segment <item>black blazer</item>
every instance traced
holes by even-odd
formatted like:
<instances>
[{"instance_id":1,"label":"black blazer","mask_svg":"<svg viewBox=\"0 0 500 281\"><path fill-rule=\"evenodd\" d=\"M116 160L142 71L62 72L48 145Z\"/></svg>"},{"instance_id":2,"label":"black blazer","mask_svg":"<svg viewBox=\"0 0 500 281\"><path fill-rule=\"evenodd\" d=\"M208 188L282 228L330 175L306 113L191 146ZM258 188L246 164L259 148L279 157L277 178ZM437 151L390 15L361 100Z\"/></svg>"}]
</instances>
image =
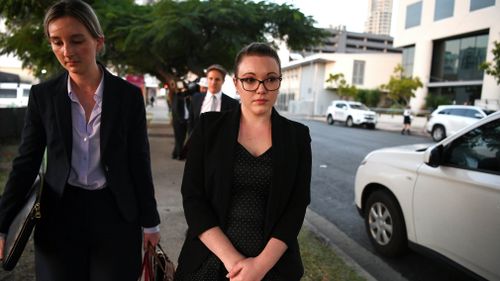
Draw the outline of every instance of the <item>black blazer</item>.
<instances>
[{"instance_id":1,"label":"black blazer","mask_svg":"<svg viewBox=\"0 0 500 281\"><path fill-rule=\"evenodd\" d=\"M188 226L187 236L179 258L179 270L192 273L207 258L209 251L197 236L216 225L225 230L228 209L230 205L235 148L237 144L241 108L232 111L220 112L207 112L201 116L200 123L193 133L192 142L186 163L181 190L185 215ZM266 240L274 237L286 243L288 248L275 267L286 280L299 280L303 273L297 237L302 225L306 209L310 201L311 157L310 137L308 128L300 123L291 121L281 116L273 109L272 116L272 146L273 178L267 206L264 228Z\"/></svg>"},{"instance_id":2,"label":"black blazer","mask_svg":"<svg viewBox=\"0 0 500 281\"><path fill-rule=\"evenodd\" d=\"M103 68L104 78L100 136L101 160L108 186L112 192L122 215L128 221L137 221L144 227L152 227L158 225L160 221L156 206L151 170L144 102L140 89L113 75ZM4 234L38 173L45 147L47 147L47 168L45 178L45 185L42 196L42 211L54 209L62 195L68 179L71 167L72 143L72 126L71 103L68 95L67 86L68 73L32 87L31 91L18 155L13 162L13 166L0 203L0 231Z\"/></svg>"},{"instance_id":3,"label":"black blazer","mask_svg":"<svg viewBox=\"0 0 500 281\"><path fill-rule=\"evenodd\" d=\"M204 100L207 94L205 93L195 93L191 99L191 111L190 120L191 128L194 129L195 125L198 123L201 112L201 108ZM222 92L221 101L221 111L226 111L234 109L239 106L239 101L223 93Z\"/></svg>"}]
</instances>

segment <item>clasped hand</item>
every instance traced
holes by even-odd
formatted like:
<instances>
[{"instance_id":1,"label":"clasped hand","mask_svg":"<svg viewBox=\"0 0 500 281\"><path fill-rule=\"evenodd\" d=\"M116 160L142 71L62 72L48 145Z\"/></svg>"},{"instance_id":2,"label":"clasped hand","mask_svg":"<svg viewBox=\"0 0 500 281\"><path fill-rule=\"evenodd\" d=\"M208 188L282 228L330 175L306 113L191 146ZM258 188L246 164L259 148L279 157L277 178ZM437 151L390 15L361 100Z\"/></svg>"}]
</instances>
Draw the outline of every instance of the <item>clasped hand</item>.
<instances>
[{"instance_id":1,"label":"clasped hand","mask_svg":"<svg viewBox=\"0 0 500 281\"><path fill-rule=\"evenodd\" d=\"M232 281L259 281L263 279L267 272L264 268L259 262L258 258L249 257L239 261L232 267L230 271L226 276L228 278Z\"/></svg>"}]
</instances>

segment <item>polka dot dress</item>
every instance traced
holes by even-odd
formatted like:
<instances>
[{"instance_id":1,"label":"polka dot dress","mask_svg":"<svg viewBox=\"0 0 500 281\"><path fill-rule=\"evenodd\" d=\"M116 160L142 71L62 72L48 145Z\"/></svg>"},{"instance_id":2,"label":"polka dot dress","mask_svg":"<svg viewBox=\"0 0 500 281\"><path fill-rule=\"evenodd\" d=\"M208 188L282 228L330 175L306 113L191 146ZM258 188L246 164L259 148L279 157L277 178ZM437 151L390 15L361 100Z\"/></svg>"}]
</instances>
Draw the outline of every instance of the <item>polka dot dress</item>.
<instances>
[{"instance_id":1,"label":"polka dot dress","mask_svg":"<svg viewBox=\"0 0 500 281\"><path fill-rule=\"evenodd\" d=\"M263 250L267 243L267 241L264 236L264 223L268 198L272 180L272 150L271 148L257 158L252 155L239 143L236 150L232 194L230 208L227 219L227 225L224 231L237 250L245 256L250 257L256 256ZM211 254L208 259L204 262L200 269L181 280L200 281L213 281L228 280L225 276L227 273L222 263L215 255ZM277 281L281 279L272 268L264 278L265 281Z\"/></svg>"}]
</instances>

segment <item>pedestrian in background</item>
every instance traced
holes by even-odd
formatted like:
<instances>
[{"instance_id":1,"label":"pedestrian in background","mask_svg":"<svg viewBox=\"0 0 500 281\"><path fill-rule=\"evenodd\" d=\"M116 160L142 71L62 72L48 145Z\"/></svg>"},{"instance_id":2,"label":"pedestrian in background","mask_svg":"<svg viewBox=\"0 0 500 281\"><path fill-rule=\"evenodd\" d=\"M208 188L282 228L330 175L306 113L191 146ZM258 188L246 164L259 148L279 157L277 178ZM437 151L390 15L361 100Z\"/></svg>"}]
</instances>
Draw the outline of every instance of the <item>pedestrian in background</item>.
<instances>
[{"instance_id":1,"label":"pedestrian in background","mask_svg":"<svg viewBox=\"0 0 500 281\"><path fill-rule=\"evenodd\" d=\"M186 139L188 133L190 117L190 98L184 86L183 88L178 88L172 99L172 123L174 131L174 138L175 140L174 149L172 153L172 159L184 160L186 156L185 157L184 147Z\"/></svg>"},{"instance_id":2,"label":"pedestrian in background","mask_svg":"<svg viewBox=\"0 0 500 281\"><path fill-rule=\"evenodd\" d=\"M303 270L297 237L302 225L306 209L310 201L311 151L309 129L303 125L280 116L274 108L281 82L280 60L275 50L263 43L252 43L241 50L235 60L235 74L233 81L241 99L241 105L234 110L223 112L209 112L202 114L198 125L193 132L181 188L184 211L188 227L187 235L179 257L175 280L269 280L300 280Z\"/></svg>"},{"instance_id":3,"label":"pedestrian in background","mask_svg":"<svg viewBox=\"0 0 500 281\"><path fill-rule=\"evenodd\" d=\"M6 232L19 206L26 196L38 173L45 149L47 149L47 166L41 201L41 219L34 230L36 280L41 281L56 281L137 280L141 271L141 248L147 244L156 245L160 239L159 230L160 217L157 211L151 171L144 102L140 89L113 75L96 61L97 55L104 47L104 36L97 17L91 7L83 1L59 1L50 8L45 15L44 28L54 54L65 70L63 74L51 80L35 85L31 89L19 152L14 161L0 204L0 232ZM0 254L3 250L4 240L0 238Z\"/></svg>"},{"instance_id":4,"label":"pedestrian in background","mask_svg":"<svg viewBox=\"0 0 500 281\"><path fill-rule=\"evenodd\" d=\"M192 96L191 101L191 114L192 112L191 121L192 127L194 128L198 122L200 114L211 111L216 111L218 112L233 109L239 105L238 101L230 97L222 92L222 88L227 72L221 65L215 64L208 67L206 75L207 85L207 89L206 93L197 93Z\"/></svg>"},{"instance_id":5,"label":"pedestrian in background","mask_svg":"<svg viewBox=\"0 0 500 281\"><path fill-rule=\"evenodd\" d=\"M199 93L203 94L207 94L206 93L208 89L208 84L207 79L206 77L202 77L202 79L201 77L198 83L197 83L199 87Z\"/></svg>"},{"instance_id":6,"label":"pedestrian in background","mask_svg":"<svg viewBox=\"0 0 500 281\"><path fill-rule=\"evenodd\" d=\"M410 131L412 118L411 110L410 106L406 106L406 107L403 113L403 128L401 132L401 134L404 134L405 132L409 135L410 135Z\"/></svg>"}]
</instances>

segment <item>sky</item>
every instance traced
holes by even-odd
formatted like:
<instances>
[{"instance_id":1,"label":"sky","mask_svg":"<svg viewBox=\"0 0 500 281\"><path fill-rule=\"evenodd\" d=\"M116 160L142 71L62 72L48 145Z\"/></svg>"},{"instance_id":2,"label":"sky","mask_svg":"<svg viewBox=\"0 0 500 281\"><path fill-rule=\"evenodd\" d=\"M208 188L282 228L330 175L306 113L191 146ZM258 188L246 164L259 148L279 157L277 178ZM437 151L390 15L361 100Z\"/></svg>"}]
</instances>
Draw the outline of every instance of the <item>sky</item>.
<instances>
[{"instance_id":1,"label":"sky","mask_svg":"<svg viewBox=\"0 0 500 281\"><path fill-rule=\"evenodd\" d=\"M271 1L280 4L285 3L290 4L299 9L304 15L311 16L317 21L317 27L324 27L344 25L346 26L347 31L358 32L364 32L364 24L368 15L368 0L273 0ZM395 23L396 22L395 13L399 0L393 0L393 15L391 27L394 29ZM392 31L390 35L394 35Z\"/></svg>"}]
</instances>

